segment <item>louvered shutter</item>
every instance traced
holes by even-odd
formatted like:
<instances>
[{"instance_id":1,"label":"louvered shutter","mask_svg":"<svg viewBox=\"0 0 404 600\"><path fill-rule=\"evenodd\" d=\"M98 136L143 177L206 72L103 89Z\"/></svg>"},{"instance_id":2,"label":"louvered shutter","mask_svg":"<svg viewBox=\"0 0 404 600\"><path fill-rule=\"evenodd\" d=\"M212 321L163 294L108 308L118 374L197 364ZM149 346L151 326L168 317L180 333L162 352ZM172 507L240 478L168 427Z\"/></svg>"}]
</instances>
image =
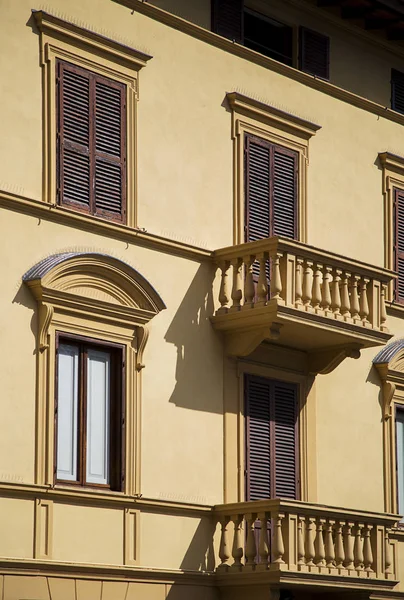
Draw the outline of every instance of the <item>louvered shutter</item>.
<instances>
[{"instance_id":1,"label":"louvered shutter","mask_svg":"<svg viewBox=\"0 0 404 600\"><path fill-rule=\"evenodd\" d=\"M125 86L96 74L63 62L58 62L58 199L59 203L99 216L122 222L126 215L126 123Z\"/></svg>"},{"instance_id":2,"label":"louvered shutter","mask_svg":"<svg viewBox=\"0 0 404 600\"><path fill-rule=\"evenodd\" d=\"M287 149L277 146L273 146L272 200L272 227L271 235L288 237L293 239L297 239L297 216L298 154Z\"/></svg>"},{"instance_id":3,"label":"louvered shutter","mask_svg":"<svg viewBox=\"0 0 404 600\"><path fill-rule=\"evenodd\" d=\"M126 171L125 158L125 86L97 76L95 80L95 171L95 214L119 220L125 215L125 192L126 186L125 175Z\"/></svg>"},{"instance_id":4,"label":"louvered shutter","mask_svg":"<svg viewBox=\"0 0 404 600\"><path fill-rule=\"evenodd\" d=\"M64 63L58 63L58 125L57 129L58 139L58 194L60 203L70 205L79 210L90 212L91 183L90 133L90 76L86 71Z\"/></svg>"},{"instance_id":5,"label":"louvered shutter","mask_svg":"<svg viewBox=\"0 0 404 600\"><path fill-rule=\"evenodd\" d=\"M257 500L267 498L282 497L294 499L298 499L299 495L297 404L297 386L293 384L250 375L245 376L246 440L246 500Z\"/></svg>"},{"instance_id":6,"label":"louvered shutter","mask_svg":"<svg viewBox=\"0 0 404 600\"><path fill-rule=\"evenodd\" d=\"M297 440L297 390L295 385L276 381L273 384L274 425L275 435L275 476L274 489L276 497L282 497L294 499L298 499L298 468L297 451L298 447Z\"/></svg>"},{"instance_id":7,"label":"louvered shutter","mask_svg":"<svg viewBox=\"0 0 404 600\"><path fill-rule=\"evenodd\" d=\"M394 268L398 273L398 277L395 283L395 298L397 302L404 303L404 190L395 190L394 197Z\"/></svg>"},{"instance_id":8,"label":"louvered shutter","mask_svg":"<svg viewBox=\"0 0 404 600\"><path fill-rule=\"evenodd\" d=\"M391 75L391 105L392 109L398 111L396 112L404 113L404 73L396 70L392 68Z\"/></svg>"},{"instance_id":9,"label":"louvered shutter","mask_svg":"<svg viewBox=\"0 0 404 600\"><path fill-rule=\"evenodd\" d=\"M271 497L271 473L270 448L271 444L270 427L270 381L264 378L250 376L246 376L245 381L246 405L246 500L257 500Z\"/></svg>"},{"instance_id":10,"label":"louvered shutter","mask_svg":"<svg viewBox=\"0 0 404 600\"><path fill-rule=\"evenodd\" d=\"M246 136L245 143L245 192L246 242L254 241L271 236L270 219L270 179L271 145L264 140L250 136Z\"/></svg>"},{"instance_id":11,"label":"louvered shutter","mask_svg":"<svg viewBox=\"0 0 404 600\"><path fill-rule=\"evenodd\" d=\"M326 36L304 27L300 27L300 43L299 64L299 68L303 71L324 79L329 79L330 47L330 39Z\"/></svg>"},{"instance_id":12,"label":"louvered shutter","mask_svg":"<svg viewBox=\"0 0 404 600\"><path fill-rule=\"evenodd\" d=\"M243 0L211 0L212 4L212 29L215 33L241 44L243 43Z\"/></svg>"}]
</instances>

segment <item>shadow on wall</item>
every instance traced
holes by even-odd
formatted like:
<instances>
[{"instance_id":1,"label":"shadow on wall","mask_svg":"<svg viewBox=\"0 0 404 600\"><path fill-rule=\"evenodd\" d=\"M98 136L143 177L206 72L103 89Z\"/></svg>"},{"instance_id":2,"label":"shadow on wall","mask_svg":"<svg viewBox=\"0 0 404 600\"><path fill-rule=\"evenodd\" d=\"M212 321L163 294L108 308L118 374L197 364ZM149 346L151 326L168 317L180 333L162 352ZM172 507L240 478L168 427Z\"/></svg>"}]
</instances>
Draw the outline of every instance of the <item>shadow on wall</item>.
<instances>
[{"instance_id":1,"label":"shadow on wall","mask_svg":"<svg viewBox=\"0 0 404 600\"><path fill-rule=\"evenodd\" d=\"M175 345L177 349L176 384L170 399L176 406L220 414L223 412L222 384L223 372L223 346L219 335L214 331L209 318L214 313L213 292L212 288L216 270L209 264L201 264L192 281L165 335L165 340Z\"/></svg>"},{"instance_id":2,"label":"shadow on wall","mask_svg":"<svg viewBox=\"0 0 404 600\"><path fill-rule=\"evenodd\" d=\"M32 333L34 337L34 341L33 354L37 353L36 352L37 334L38 325L37 314L37 303L29 289L22 283L18 291L13 299L13 304L18 304L32 310L32 316L30 325Z\"/></svg>"}]
</instances>

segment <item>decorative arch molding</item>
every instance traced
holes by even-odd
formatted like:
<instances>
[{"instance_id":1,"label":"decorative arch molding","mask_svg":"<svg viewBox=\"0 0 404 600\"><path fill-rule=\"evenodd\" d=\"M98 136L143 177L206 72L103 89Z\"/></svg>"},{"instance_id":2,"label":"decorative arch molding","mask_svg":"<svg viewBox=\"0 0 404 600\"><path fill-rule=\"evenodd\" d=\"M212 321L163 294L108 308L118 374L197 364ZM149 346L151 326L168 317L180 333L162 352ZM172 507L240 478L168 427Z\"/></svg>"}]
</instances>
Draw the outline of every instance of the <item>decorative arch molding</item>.
<instances>
[{"instance_id":1,"label":"decorative arch molding","mask_svg":"<svg viewBox=\"0 0 404 600\"><path fill-rule=\"evenodd\" d=\"M404 337L388 344L377 354L373 360L373 364L379 374L382 383L381 392L381 399L383 430L384 466L385 508L386 512L397 513L398 509L397 496L396 467L396 447L395 424L395 406L398 405L404 406Z\"/></svg>"},{"instance_id":2,"label":"decorative arch molding","mask_svg":"<svg viewBox=\"0 0 404 600\"><path fill-rule=\"evenodd\" d=\"M54 485L54 418L56 333L67 334L122 345L125 357L124 384L126 400L125 430L126 460L125 494L133 495L140 493L140 413L141 371L144 367L143 354L148 336L147 323L166 307L160 296L151 284L136 270L126 263L110 255L93 252L67 252L52 255L36 264L23 275L23 281L30 289L38 303L37 366L37 414L35 470L37 484Z\"/></svg>"}]
</instances>

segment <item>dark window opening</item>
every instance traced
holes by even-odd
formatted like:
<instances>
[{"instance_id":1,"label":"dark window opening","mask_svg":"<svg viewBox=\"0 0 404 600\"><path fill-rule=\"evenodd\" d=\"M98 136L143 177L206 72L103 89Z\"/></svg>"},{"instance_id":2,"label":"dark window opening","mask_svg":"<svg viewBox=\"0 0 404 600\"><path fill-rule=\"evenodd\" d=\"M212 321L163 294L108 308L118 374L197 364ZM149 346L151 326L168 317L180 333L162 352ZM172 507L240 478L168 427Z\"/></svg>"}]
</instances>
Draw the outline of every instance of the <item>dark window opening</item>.
<instances>
[{"instance_id":1,"label":"dark window opening","mask_svg":"<svg viewBox=\"0 0 404 600\"><path fill-rule=\"evenodd\" d=\"M245 8L244 13L244 45L249 48L285 64L293 67L293 28L280 22Z\"/></svg>"}]
</instances>

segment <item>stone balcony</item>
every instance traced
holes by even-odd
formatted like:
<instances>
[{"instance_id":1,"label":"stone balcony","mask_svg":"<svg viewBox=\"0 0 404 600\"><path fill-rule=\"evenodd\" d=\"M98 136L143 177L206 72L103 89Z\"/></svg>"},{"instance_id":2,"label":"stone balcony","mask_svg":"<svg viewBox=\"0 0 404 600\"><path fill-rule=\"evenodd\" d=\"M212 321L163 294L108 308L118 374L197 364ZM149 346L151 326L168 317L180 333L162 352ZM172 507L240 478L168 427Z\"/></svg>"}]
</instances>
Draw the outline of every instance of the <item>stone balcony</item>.
<instances>
[{"instance_id":1,"label":"stone balcony","mask_svg":"<svg viewBox=\"0 0 404 600\"><path fill-rule=\"evenodd\" d=\"M388 285L395 276L393 272L332 253L289 239L274 237L216 250L213 256L221 271L221 282L219 296L220 307L212 318L213 326L224 333L227 353L233 356L247 356L266 340L306 352L308 356L308 371L315 373L328 373L347 356L358 357L361 349L385 344L390 338L386 320L385 296Z\"/></svg>"},{"instance_id":2,"label":"stone balcony","mask_svg":"<svg viewBox=\"0 0 404 600\"><path fill-rule=\"evenodd\" d=\"M366 512L289 500L275 499L220 505L213 508L220 535L216 570L218 585L230 592L232 586L249 585L260 586L301 587L334 591L332 589L369 592L391 590L398 583L397 541L390 539L390 530L396 526L399 516L390 514Z\"/></svg>"}]
</instances>

